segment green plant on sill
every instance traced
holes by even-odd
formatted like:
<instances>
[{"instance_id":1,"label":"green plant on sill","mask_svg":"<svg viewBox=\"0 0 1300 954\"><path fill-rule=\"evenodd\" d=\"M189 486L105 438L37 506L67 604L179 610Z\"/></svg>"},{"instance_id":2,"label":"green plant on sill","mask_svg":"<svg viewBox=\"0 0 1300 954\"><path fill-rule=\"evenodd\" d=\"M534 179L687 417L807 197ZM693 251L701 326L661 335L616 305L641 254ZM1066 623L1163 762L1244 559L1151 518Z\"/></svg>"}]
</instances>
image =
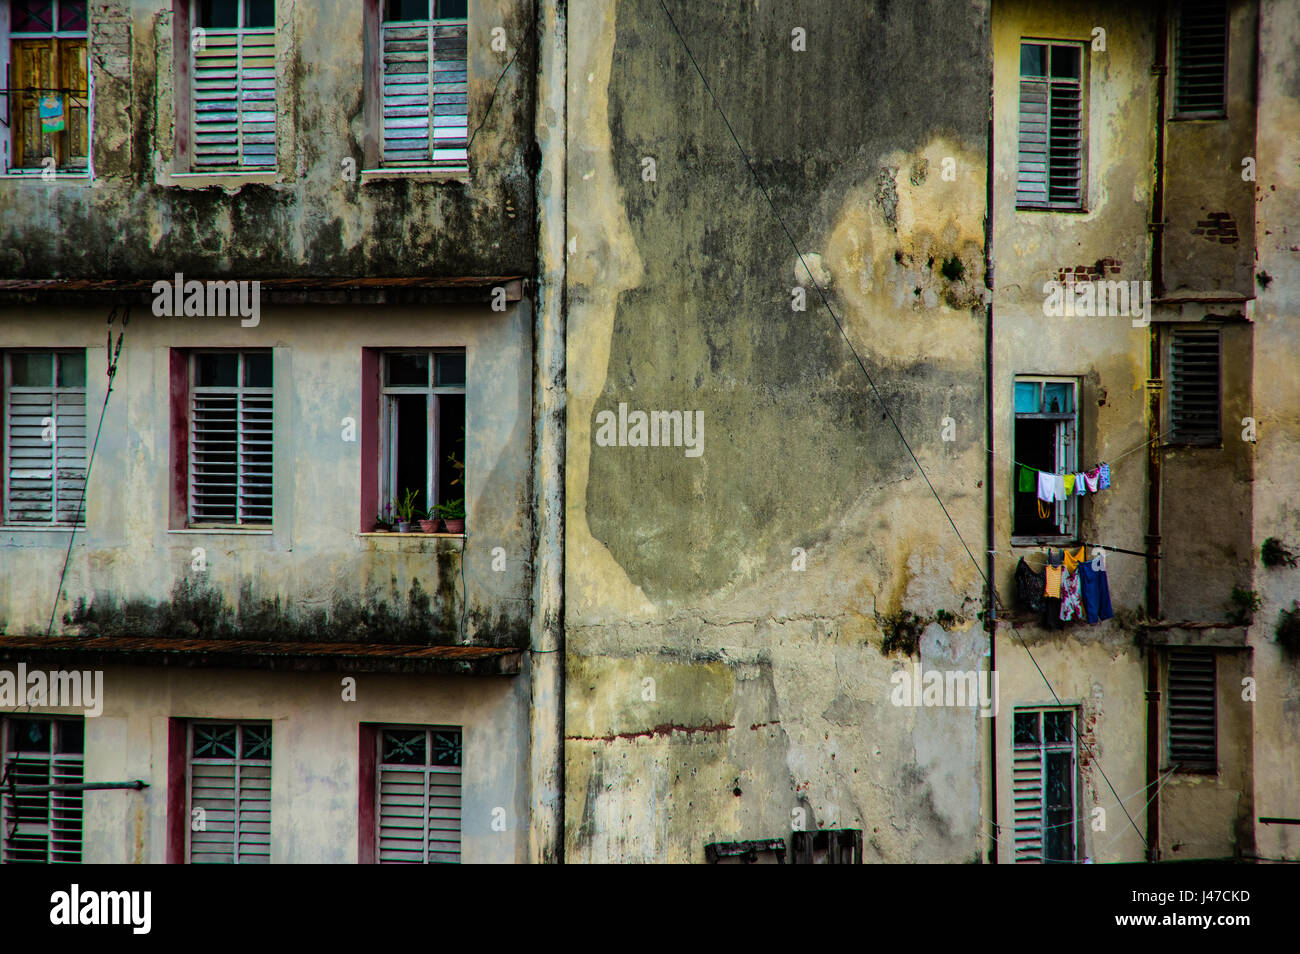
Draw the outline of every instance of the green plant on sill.
<instances>
[{"instance_id":1,"label":"green plant on sill","mask_svg":"<svg viewBox=\"0 0 1300 954\"><path fill-rule=\"evenodd\" d=\"M1245 589L1234 586L1227 605L1229 620L1237 625L1248 626L1253 622L1253 616L1262 606L1262 601L1257 591Z\"/></svg>"},{"instance_id":2,"label":"green plant on sill","mask_svg":"<svg viewBox=\"0 0 1300 954\"><path fill-rule=\"evenodd\" d=\"M450 485L454 486L462 483L464 476L465 463L457 458L454 452L447 456L448 464L457 472L457 476L450 481Z\"/></svg>"},{"instance_id":3,"label":"green plant on sill","mask_svg":"<svg viewBox=\"0 0 1300 954\"><path fill-rule=\"evenodd\" d=\"M462 498L435 505L434 512L437 517L444 520L464 519L465 515L464 502Z\"/></svg>"},{"instance_id":4,"label":"green plant on sill","mask_svg":"<svg viewBox=\"0 0 1300 954\"><path fill-rule=\"evenodd\" d=\"M422 513L414 505L421 492L417 489L408 488L402 494L394 506L394 510L400 522L409 523L416 519L416 515Z\"/></svg>"}]
</instances>

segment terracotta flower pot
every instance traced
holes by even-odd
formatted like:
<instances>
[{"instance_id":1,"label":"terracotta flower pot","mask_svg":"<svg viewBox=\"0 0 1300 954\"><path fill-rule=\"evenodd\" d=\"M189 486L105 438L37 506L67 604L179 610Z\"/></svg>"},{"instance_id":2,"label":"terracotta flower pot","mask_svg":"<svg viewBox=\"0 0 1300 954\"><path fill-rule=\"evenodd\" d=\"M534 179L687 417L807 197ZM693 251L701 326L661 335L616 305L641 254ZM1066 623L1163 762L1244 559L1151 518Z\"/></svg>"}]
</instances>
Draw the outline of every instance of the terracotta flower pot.
<instances>
[{"instance_id":1,"label":"terracotta flower pot","mask_svg":"<svg viewBox=\"0 0 1300 954\"><path fill-rule=\"evenodd\" d=\"M454 533L459 534L464 532L465 524L465 518L448 518L444 519L444 524L448 533Z\"/></svg>"},{"instance_id":2,"label":"terracotta flower pot","mask_svg":"<svg viewBox=\"0 0 1300 954\"><path fill-rule=\"evenodd\" d=\"M427 533L437 533L439 521L435 519L419 519L419 524L421 531Z\"/></svg>"}]
</instances>

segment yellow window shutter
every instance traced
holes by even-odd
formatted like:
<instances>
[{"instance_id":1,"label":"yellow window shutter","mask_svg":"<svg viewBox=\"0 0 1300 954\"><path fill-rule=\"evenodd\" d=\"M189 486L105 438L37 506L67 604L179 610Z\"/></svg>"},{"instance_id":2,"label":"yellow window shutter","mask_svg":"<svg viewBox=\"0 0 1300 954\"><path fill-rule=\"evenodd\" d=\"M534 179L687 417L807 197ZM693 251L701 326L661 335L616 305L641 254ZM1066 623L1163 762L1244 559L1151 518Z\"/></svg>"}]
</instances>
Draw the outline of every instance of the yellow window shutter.
<instances>
[{"instance_id":1,"label":"yellow window shutter","mask_svg":"<svg viewBox=\"0 0 1300 954\"><path fill-rule=\"evenodd\" d=\"M19 167L30 168L40 167L42 158L55 155L54 134L42 133L39 112L40 97L56 85L54 68L54 41L47 39L13 41L11 60L15 69L13 84L17 91L17 108L14 115L14 164Z\"/></svg>"},{"instance_id":2,"label":"yellow window shutter","mask_svg":"<svg viewBox=\"0 0 1300 954\"><path fill-rule=\"evenodd\" d=\"M65 132L58 136L65 144L59 159L61 165L85 166L88 162L89 142L88 117L89 96L86 39L65 39L58 41L61 81L59 85L65 88L65 105L66 121Z\"/></svg>"}]
</instances>

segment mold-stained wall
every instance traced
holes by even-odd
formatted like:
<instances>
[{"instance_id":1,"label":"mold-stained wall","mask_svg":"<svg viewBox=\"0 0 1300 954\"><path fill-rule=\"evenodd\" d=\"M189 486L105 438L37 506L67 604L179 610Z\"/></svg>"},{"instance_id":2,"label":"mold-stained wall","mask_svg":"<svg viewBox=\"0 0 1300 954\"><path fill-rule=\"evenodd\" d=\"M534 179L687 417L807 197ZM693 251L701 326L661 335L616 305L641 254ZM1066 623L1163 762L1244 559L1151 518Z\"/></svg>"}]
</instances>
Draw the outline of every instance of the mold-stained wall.
<instances>
[{"instance_id":1,"label":"mold-stained wall","mask_svg":"<svg viewBox=\"0 0 1300 954\"><path fill-rule=\"evenodd\" d=\"M988 721L974 709L891 705L892 673L912 668L980 671L987 642L977 622L981 579L881 406L887 406L975 554L983 531L983 281L989 11L984 3L865 4L846 17L842 4L669 5L673 23L656 2L569 4L568 315L566 837L568 861L703 861L706 842L789 837L792 828L861 828L867 861L974 861L979 855L981 757ZM703 422L702 446L641 446L617 433L619 410L683 411ZM916 654L881 652L903 611L920 616ZM686 51L688 46L768 193L757 185ZM878 390L876 396L804 268L820 286ZM783 220L803 255L802 263L781 229Z\"/></svg>"},{"instance_id":2,"label":"mold-stained wall","mask_svg":"<svg viewBox=\"0 0 1300 954\"><path fill-rule=\"evenodd\" d=\"M535 232L532 118L535 66L532 4L523 0L476 0L469 4L468 113L471 142L468 173L374 175L366 170L367 108L364 89L363 3L341 0L276 3L277 164L274 173L186 176L176 163L175 94L177 79L172 0L104 0L90 4L90 59L93 85L91 178L0 177L0 278L161 278L179 270L195 277L470 275L531 274ZM494 29L504 30L504 49L493 49Z\"/></svg>"},{"instance_id":3,"label":"mold-stained wall","mask_svg":"<svg viewBox=\"0 0 1300 954\"><path fill-rule=\"evenodd\" d=\"M1295 481L1300 469L1300 376L1296 372L1296 356L1300 351L1300 161L1295 130L1300 127L1300 64L1295 55L1295 38L1300 35L1300 10L1293 4L1266 2L1261 5L1259 43L1256 210L1256 299L1252 314L1256 343L1253 415L1258 424L1253 490L1254 585L1263 603L1250 630L1257 693L1254 703L1254 776L1256 817L1300 819L1300 655L1286 652L1276 639L1282 611L1294 611L1300 596L1300 569L1284 565L1266 568L1258 558L1264 541L1274 537L1292 552L1300 552L1300 506L1296 501ZM1265 859L1300 860L1300 826L1257 822L1255 834L1257 855Z\"/></svg>"},{"instance_id":4,"label":"mold-stained wall","mask_svg":"<svg viewBox=\"0 0 1300 954\"><path fill-rule=\"evenodd\" d=\"M241 638L527 645L530 621L531 307L527 299L500 312L477 306L267 306L256 327L243 328L238 317L159 318L138 307L130 318L88 485L85 528L76 534L61 598L54 602L68 541L65 530L0 527L0 617L8 634L45 633L54 606L56 632L163 636L235 635ZM359 534L363 448L362 348L464 347L467 355L466 416L467 539ZM171 482L168 379L171 350L206 347L274 349L274 511L271 532L171 528L169 522ZM105 313L91 308L66 309L56 316L38 308L8 308L0 325L0 348L87 348L87 422L93 440L106 386ZM95 612L89 620L77 609L83 601ZM355 439L347 439L347 417L354 422ZM215 593L215 607L202 598Z\"/></svg>"}]
</instances>

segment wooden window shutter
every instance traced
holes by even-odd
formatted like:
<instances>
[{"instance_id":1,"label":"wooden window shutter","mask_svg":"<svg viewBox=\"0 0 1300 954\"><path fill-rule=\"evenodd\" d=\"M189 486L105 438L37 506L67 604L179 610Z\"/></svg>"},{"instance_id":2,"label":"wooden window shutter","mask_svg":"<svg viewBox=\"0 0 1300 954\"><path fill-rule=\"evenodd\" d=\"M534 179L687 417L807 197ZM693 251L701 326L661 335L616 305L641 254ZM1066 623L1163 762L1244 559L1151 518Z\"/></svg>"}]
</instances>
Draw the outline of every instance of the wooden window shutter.
<instances>
[{"instance_id":1,"label":"wooden window shutter","mask_svg":"<svg viewBox=\"0 0 1300 954\"><path fill-rule=\"evenodd\" d=\"M202 48L194 51L191 98L193 125L191 152L195 169L272 168L275 164L276 83L275 76L276 41L274 28L223 31L207 30Z\"/></svg>"},{"instance_id":2,"label":"wooden window shutter","mask_svg":"<svg viewBox=\"0 0 1300 954\"><path fill-rule=\"evenodd\" d=\"M1043 830L1045 824L1043 767L1041 749L1036 745L1031 748L1018 746L1013 750L1012 780L1014 857L1015 862L1042 862L1044 855Z\"/></svg>"},{"instance_id":3,"label":"wooden window shutter","mask_svg":"<svg viewBox=\"0 0 1300 954\"><path fill-rule=\"evenodd\" d=\"M189 840L189 859L191 863L269 863L272 801L271 726L264 724L192 724L191 731L189 778L189 810L201 809L201 826L191 826Z\"/></svg>"},{"instance_id":4,"label":"wooden window shutter","mask_svg":"<svg viewBox=\"0 0 1300 954\"><path fill-rule=\"evenodd\" d=\"M65 131L66 153L60 157L60 165L84 167L89 163L89 95L86 41L81 39L66 39L58 41L59 62L61 74L61 86L65 91Z\"/></svg>"},{"instance_id":5,"label":"wooden window shutter","mask_svg":"<svg viewBox=\"0 0 1300 954\"><path fill-rule=\"evenodd\" d=\"M1017 206L1023 208L1048 208L1079 209L1083 203L1083 109L1082 86L1083 52L1080 46L1071 44L1022 43L1017 156Z\"/></svg>"},{"instance_id":6,"label":"wooden window shutter","mask_svg":"<svg viewBox=\"0 0 1300 954\"><path fill-rule=\"evenodd\" d=\"M379 863L459 863L461 854L461 733L452 729L385 729L378 732L377 762L377 859ZM385 755L386 748L401 748L403 755Z\"/></svg>"},{"instance_id":7,"label":"wooden window shutter","mask_svg":"<svg viewBox=\"0 0 1300 954\"><path fill-rule=\"evenodd\" d=\"M1175 114L1183 116L1223 117L1226 112L1227 39L1228 35L1226 4L1221 2L1185 2L1177 22L1176 41Z\"/></svg>"},{"instance_id":8,"label":"wooden window shutter","mask_svg":"<svg viewBox=\"0 0 1300 954\"><path fill-rule=\"evenodd\" d=\"M1169 762L1184 768L1213 770L1217 768L1216 731L1216 661L1212 652L1170 651L1168 672L1169 694L1168 716L1169 722Z\"/></svg>"},{"instance_id":9,"label":"wooden window shutter","mask_svg":"<svg viewBox=\"0 0 1300 954\"><path fill-rule=\"evenodd\" d=\"M382 27L382 108L383 162L387 165L461 165L467 160L468 115L467 94L467 25L465 20L437 20L422 22L385 23Z\"/></svg>"},{"instance_id":10,"label":"wooden window shutter","mask_svg":"<svg viewBox=\"0 0 1300 954\"><path fill-rule=\"evenodd\" d=\"M1221 438L1220 382L1221 344L1220 333L1217 328L1176 328L1173 332L1170 354L1170 440L1175 443L1200 444L1217 444Z\"/></svg>"},{"instance_id":11,"label":"wooden window shutter","mask_svg":"<svg viewBox=\"0 0 1300 954\"><path fill-rule=\"evenodd\" d=\"M269 524L272 520L273 440L273 389L240 385L225 387L190 387L189 454L189 520L194 523ZM241 358L240 373L242 382L243 362Z\"/></svg>"},{"instance_id":12,"label":"wooden window shutter","mask_svg":"<svg viewBox=\"0 0 1300 954\"><path fill-rule=\"evenodd\" d=\"M1020 99L1017 198L1017 205L1045 205L1048 201L1048 116L1049 90L1047 81L1022 79L1020 85Z\"/></svg>"},{"instance_id":13,"label":"wooden window shutter","mask_svg":"<svg viewBox=\"0 0 1300 954\"><path fill-rule=\"evenodd\" d=\"M55 70L55 41L51 39L15 40L12 45L12 85L17 91L14 115L14 165L23 168L40 168L42 159L55 156L55 133L42 133L39 115L39 103L41 95L58 85Z\"/></svg>"},{"instance_id":14,"label":"wooden window shutter","mask_svg":"<svg viewBox=\"0 0 1300 954\"><path fill-rule=\"evenodd\" d=\"M12 524L72 523L77 519L85 487L87 458L85 388L50 387L10 387L5 397L5 518Z\"/></svg>"},{"instance_id":15,"label":"wooden window shutter","mask_svg":"<svg viewBox=\"0 0 1300 954\"><path fill-rule=\"evenodd\" d=\"M78 863L82 861L83 837L83 794L79 790L17 795L4 791L0 796L0 836L3 840L0 863ZM69 736L64 736L61 744L55 742L55 735L66 731L65 726L78 729L73 738L82 738L77 723L67 720L19 719L0 720L4 756L0 769L0 775L17 785L81 784L84 780L84 757L81 743L67 744ZM35 732L28 734L27 727L35 727Z\"/></svg>"}]
</instances>

